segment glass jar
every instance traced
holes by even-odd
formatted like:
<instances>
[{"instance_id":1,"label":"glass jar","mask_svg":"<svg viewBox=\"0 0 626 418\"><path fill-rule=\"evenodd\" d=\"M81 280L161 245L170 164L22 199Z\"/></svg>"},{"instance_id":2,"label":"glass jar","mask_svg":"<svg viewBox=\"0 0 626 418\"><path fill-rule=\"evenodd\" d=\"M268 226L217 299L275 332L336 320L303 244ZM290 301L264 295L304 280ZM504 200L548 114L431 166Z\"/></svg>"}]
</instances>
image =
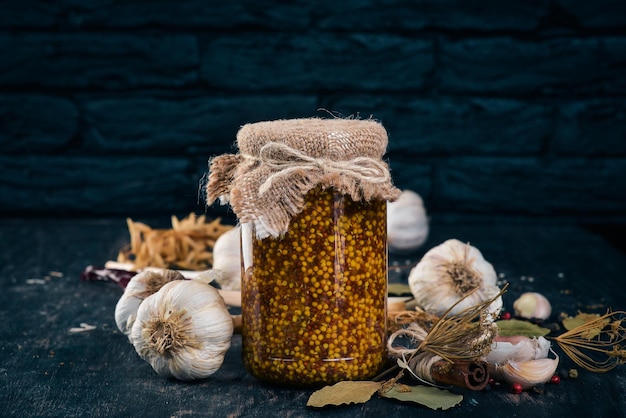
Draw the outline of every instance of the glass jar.
<instances>
[{"instance_id":1,"label":"glass jar","mask_svg":"<svg viewBox=\"0 0 626 418\"><path fill-rule=\"evenodd\" d=\"M256 238L253 223L242 223L242 316L243 360L248 371L262 380L274 383L304 386L317 386L345 380L363 380L373 377L384 364L386 357L387 244L386 239L386 201L357 202L331 188L324 190L316 188L306 194L304 210L292 218L288 232L280 238Z\"/></svg>"}]
</instances>

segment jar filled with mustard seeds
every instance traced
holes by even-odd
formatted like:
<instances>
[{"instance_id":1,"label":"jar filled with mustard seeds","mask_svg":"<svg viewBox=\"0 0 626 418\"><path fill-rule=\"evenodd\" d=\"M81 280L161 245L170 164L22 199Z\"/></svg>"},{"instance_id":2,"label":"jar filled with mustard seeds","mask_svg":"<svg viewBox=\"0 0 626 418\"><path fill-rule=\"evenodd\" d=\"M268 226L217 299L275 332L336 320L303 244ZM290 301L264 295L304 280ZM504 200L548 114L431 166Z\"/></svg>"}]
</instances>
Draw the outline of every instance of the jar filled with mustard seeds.
<instances>
[{"instance_id":1,"label":"jar filled with mustard seeds","mask_svg":"<svg viewBox=\"0 0 626 418\"><path fill-rule=\"evenodd\" d=\"M387 272L386 241L386 201L378 200L366 203L356 202L332 189L324 190L317 188L307 193L303 210L293 218L288 231L280 238L255 239L253 223L242 224L242 251L244 275L242 285L243 354L244 364L253 375L272 382L305 385L325 384L345 380L362 380L373 376L385 361Z\"/></svg>"},{"instance_id":2,"label":"jar filled with mustard seeds","mask_svg":"<svg viewBox=\"0 0 626 418\"><path fill-rule=\"evenodd\" d=\"M219 197L230 202L241 224L242 260L242 325L243 361L248 371L262 380L279 384L303 386L319 386L345 380L362 380L374 377L386 360L387 243L386 238L386 202L397 198L399 190L392 186L387 165L381 160L387 145L387 134L381 124L371 120L315 119L293 119L244 125L236 136L240 154L218 156L211 163L207 193L209 203Z\"/></svg>"}]
</instances>

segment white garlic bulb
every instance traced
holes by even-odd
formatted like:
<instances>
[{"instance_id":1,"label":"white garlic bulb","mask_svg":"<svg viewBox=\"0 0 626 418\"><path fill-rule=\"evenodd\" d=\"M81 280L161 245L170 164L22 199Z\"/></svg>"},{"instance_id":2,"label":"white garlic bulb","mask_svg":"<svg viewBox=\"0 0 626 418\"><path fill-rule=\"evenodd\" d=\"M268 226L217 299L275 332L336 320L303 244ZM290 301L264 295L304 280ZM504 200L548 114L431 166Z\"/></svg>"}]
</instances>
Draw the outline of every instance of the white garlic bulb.
<instances>
[{"instance_id":1,"label":"white garlic bulb","mask_svg":"<svg viewBox=\"0 0 626 418\"><path fill-rule=\"evenodd\" d=\"M131 330L136 318L137 312L142 301L149 296L157 292L163 285L174 280L183 280L184 278L180 272L173 270L163 270L161 271L144 271L137 274L131 278L126 287L115 308L115 320L119 330L130 338Z\"/></svg>"},{"instance_id":2,"label":"white garlic bulb","mask_svg":"<svg viewBox=\"0 0 626 418\"><path fill-rule=\"evenodd\" d=\"M396 201L387 203L387 238L390 251L411 251L420 247L426 240L428 236L429 228L428 220L422 198L416 193L410 190L404 190Z\"/></svg>"},{"instance_id":3,"label":"white garlic bulb","mask_svg":"<svg viewBox=\"0 0 626 418\"><path fill-rule=\"evenodd\" d=\"M132 342L139 356L147 361L159 375L184 380L190 380L206 378L216 372L223 363L225 354L230 347L234 327L232 319L219 292L213 287L196 280L173 281L165 285L156 293L146 298L139 307L136 320L132 328Z\"/></svg>"},{"instance_id":4,"label":"white garlic bulb","mask_svg":"<svg viewBox=\"0 0 626 418\"><path fill-rule=\"evenodd\" d=\"M449 313L456 314L463 310L495 297L500 291L496 284L497 280L496 272L491 264L485 260L478 249L455 239L450 239L428 251L409 274L408 282L416 303L420 308L436 315L442 315L457 302L459 302ZM488 306L488 313L492 316L498 315L502 307L502 299L500 295Z\"/></svg>"},{"instance_id":5,"label":"white garlic bulb","mask_svg":"<svg viewBox=\"0 0 626 418\"><path fill-rule=\"evenodd\" d=\"M222 271L221 277L216 278L216 282L219 283L220 287L225 290L241 290L241 264L240 255L241 251L240 238L240 227L236 226L219 236L216 241L213 248L213 269Z\"/></svg>"},{"instance_id":6,"label":"white garlic bulb","mask_svg":"<svg viewBox=\"0 0 626 418\"><path fill-rule=\"evenodd\" d=\"M523 318L545 320L549 318L552 310L551 305L547 298L540 293L532 292L523 293L514 303L513 307L516 315Z\"/></svg>"}]
</instances>

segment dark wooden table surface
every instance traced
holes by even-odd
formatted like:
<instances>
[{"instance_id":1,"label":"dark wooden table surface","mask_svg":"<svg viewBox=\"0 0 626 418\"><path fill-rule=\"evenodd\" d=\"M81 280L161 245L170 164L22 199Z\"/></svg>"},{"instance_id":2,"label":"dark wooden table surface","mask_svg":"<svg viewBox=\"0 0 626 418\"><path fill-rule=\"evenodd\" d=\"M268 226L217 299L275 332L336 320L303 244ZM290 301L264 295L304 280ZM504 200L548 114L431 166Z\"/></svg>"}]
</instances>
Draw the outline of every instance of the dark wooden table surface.
<instances>
[{"instance_id":1,"label":"dark wooden table surface","mask_svg":"<svg viewBox=\"0 0 626 418\"><path fill-rule=\"evenodd\" d=\"M562 416L617 417L626 415L626 365L605 374L595 374L581 370L578 379L564 379L560 385L546 385L544 394L529 392L516 395L499 386L489 391L474 392L455 388L449 389L464 396L461 405L446 411L434 411L412 404L404 404L375 397L368 403L320 410L308 408L306 402L312 391L269 386L258 381L247 373L240 362L241 340L236 336L222 368L209 379L194 384L162 379L137 355L125 336L117 330L114 320L114 307L122 292L114 283L80 282L79 275L87 265L97 265L115 257L120 247L129 241L125 220L1 219L0 224L0 415L20 417L255 417L346 416L359 417L430 416L481 417L553 417ZM520 223L487 225L438 223L434 220L425 250L451 237L466 241L479 248L510 286L504 297L505 308L510 310L516 297L525 290L541 291L552 301L554 313L603 312L606 308L625 309L626 255L600 235L575 226ZM408 270L404 260L416 261L423 251L392 257L391 280L402 280ZM92 325L94 329L83 332L70 332L82 323ZM561 369L575 367L565 356L561 356Z\"/></svg>"}]
</instances>

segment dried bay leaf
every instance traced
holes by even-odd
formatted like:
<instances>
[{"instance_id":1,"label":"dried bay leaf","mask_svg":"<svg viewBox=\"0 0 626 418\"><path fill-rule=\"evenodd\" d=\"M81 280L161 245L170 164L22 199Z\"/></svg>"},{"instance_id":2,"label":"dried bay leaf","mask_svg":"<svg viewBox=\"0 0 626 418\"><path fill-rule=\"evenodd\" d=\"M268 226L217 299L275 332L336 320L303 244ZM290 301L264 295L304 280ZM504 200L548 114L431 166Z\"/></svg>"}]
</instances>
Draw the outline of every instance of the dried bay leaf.
<instances>
[{"instance_id":1,"label":"dried bay leaf","mask_svg":"<svg viewBox=\"0 0 626 418\"><path fill-rule=\"evenodd\" d=\"M331 386L327 386L312 393L307 403L307 406L316 407L322 407L330 405L336 405L356 403L366 403L373 395L377 391L381 388L382 382L364 381L342 381Z\"/></svg>"},{"instance_id":2,"label":"dried bay leaf","mask_svg":"<svg viewBox=\"0 0 626 418\"><path fill-rule=\"evenodd\" d=\"M530 322L516 319L512 319L508 320L495 321L498 327L498 335L503 336L515 336L538 337L547 335L550 333L550 329L544 328Z\"/></svg>"},{"instance_id":3,"label":"dried bay leaf","mask_svg":"<svg viewBox=\"0 0 626 418\"><path fill-rule=\"evenodd\" d=\"M396 384L388 391L382 394L383 397L406 402L413 402L427 407L434 410L441 409L446 410L460 404L463 398L462 395L452 393L446 390L439 389L434 387L419 385L421 386L414 386L400 385Z\"/></svg>"},{"instance_id":4,"label":"dried bay leaf","mask_svg":"<svg viewBox=\"0 0 626 418\"><path fill-rule=\"evenodd\" d=\"M599 320L602 316L598 314L589 314L580 312L574 317L569 317L565 318L562 322L564 328L569 331L593 321ZM589 340L599 335L603 328L607 326L611 321L607 318L601 321L598 321L598 327L591 327L587 330L581 334L581 337Z\"/></svg>"}]
</instances>

